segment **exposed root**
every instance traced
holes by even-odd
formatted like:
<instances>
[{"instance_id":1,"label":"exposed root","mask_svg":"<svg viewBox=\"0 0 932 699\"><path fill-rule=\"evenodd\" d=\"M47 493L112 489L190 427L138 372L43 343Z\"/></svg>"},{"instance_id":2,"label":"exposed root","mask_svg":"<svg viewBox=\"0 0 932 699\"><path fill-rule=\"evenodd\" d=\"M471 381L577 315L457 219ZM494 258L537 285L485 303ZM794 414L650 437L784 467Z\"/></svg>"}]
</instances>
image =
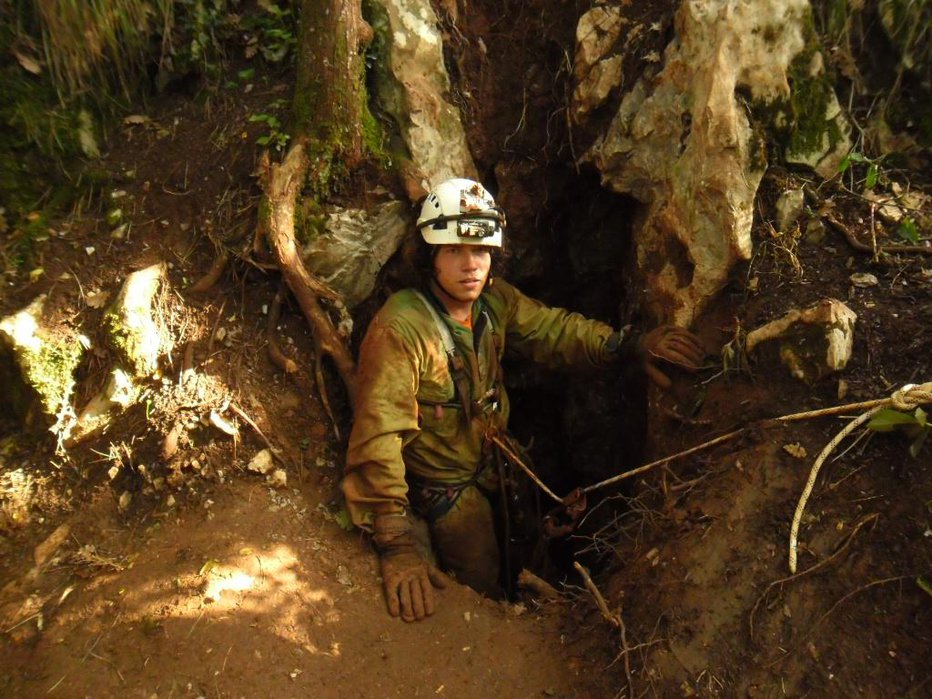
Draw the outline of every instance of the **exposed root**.
<instances>
[{"instance_id":1,"label":"exposed root","mask_svg":"<svg viewBox=\"0 0 932 699\"><path fill-rule=\"evenodd\" d=\"M315 381L320 399L323 407L333 427L335 436L338 441L342 440L339 425L331 406L322 369L322 356L317 352L315 356L314 369Z\"/></svg>"},{"instance_id":2,"label":"exposed root","mask_svg":"<svg viewBox=\"0 0 932 699\"><path fill-rule=\"evenodd\" d=\"M932 247L916 245L901 245L897 244L889 245L874 246L861 242L851 230L831 213L824 213L823 218L834 228L841 233L851 247L856 250L862 252L869 253L876 256L879 253L892 253L921 254L932 255Z\"/></svg>"},{"instance_id":3,"label":"exposed root","mask_svg":"<svg viewBox=\"0 0 932 699\"><path fill-rule=\"evenodd\" d=\"M188 289L192 293L204 293L213 287L219 280L225 271L229 257L226 251L221 248L207 272Z\"/></svg>"},{"instance_id":4,"label":"exposed root","mask_svg":"<svg viewBox=\"0 0 932 699\"><path fill-rule=\"evenodd\" d=\"M281 314L281 310L284 294L284 286L280 285L269 310L267 324L267 346L270 359L281 370L290 375L298 371L298 364L283 353L277 341L277 328Z\"/></svg>"},{"instance_id":5,"label":"exposed root","mask_svg":"<svg viewBox=\"0 0 932 699\"><path fill-rule=\"evenodd\" d=\"M266 156L260 166L260 179L267 198L269 212L267 217L260 218L260 228L273 251L285 281L295 297L311 327L317 356L328 355L334 360L337 371L347 388L351 402L355 395L355 364L347 344L321 303L322 299L333 302L339 310L346 312L339 295L309 272L299 257L294 236L295 202L308 170L308 160L303 143L299 140L291 148L281 164L270 164Z\"/></svg>"},{"instance_id":6,"label":"exposed root","mask_svg":"<svg viewBox=\"0 0 932 699\"><path fill-rule=\"evenodd\" d=\"M279 449L273 445L256 423L246 414L244 410L234 403L231 403L229 407L252 428L268 448L273 457L277 459L283 465L287 467L289 465L283 458Z\"/></svg>"},{"instance_id":7,"label":"exposed root","mask_svg":"<svg viewBox=\"0 0 932 699\"><path fill-rule=\"evenodd\" d=\"M517 581L518 587L529 591L546 600L558 600L562 599L561 594L550 584L538 576L526 569L522 569L518 576Z\"/></svg>"},{"instance_id":8,"label":"exposed root","mask_svg":"<svg viewBox=\"0 0 932 699\"><path fill-rule=\"evenodd\" d=\"M749 617L749 634L752 640L754 639L754 620L757 610L767 597L773 588L802 578L825 568L839 557L846 551L862 527L870 522L874 522L879 518L879 514L873 513L861 519L840 547L830 556L807 569L798 573L773 581L758 598L751 610Z\"/></svg>"}]
</instances>

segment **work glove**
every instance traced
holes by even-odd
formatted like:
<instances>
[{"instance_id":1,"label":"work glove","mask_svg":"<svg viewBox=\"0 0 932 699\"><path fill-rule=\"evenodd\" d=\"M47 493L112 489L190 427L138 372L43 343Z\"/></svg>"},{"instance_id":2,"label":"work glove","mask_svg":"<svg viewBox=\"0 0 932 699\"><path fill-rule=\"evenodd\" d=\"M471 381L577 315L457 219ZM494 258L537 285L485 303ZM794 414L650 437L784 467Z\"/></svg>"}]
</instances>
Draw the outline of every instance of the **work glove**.
<instances>
[{"instance_id":1,"label":"work glove","mask_svg":"<svg viewBox=\"0 0 932 699\"><path fill-rule=\"evenodd\" d=\"M406 622L420 620L434 613L434 587L445 588L449 579L418 553L411 531L410 523L405 515L380 515L375 518L373 540L379 555L385 596L389 612L394 617L400 616Z\"/></svg>"},{"instance_id":2,"label":"work glove","mask_svg":"<svg viewBox=\"0 0 932 699\"><path fill-rule=\"evenodd\" d=\"M697 337L687 330L673 325L661 325L645 334L639 339L638 348L648 378L661 388L666 389L672 385L672 380L655 365L658 361L670 363L691 372L697 371L701 367L705 353Z\"/></svg>"}]
</instances>

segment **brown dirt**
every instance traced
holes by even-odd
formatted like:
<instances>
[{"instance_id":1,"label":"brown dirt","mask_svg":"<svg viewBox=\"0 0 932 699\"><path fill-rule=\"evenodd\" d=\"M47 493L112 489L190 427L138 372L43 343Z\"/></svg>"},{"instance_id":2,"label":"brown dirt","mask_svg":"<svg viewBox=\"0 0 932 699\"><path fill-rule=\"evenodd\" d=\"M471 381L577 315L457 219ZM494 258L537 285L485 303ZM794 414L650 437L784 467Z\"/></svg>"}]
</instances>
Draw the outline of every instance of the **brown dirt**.
<instances>
[{"instance_id":1,"label":"brown dirt","mask_svg":"<svg viewBox=\"0 0 932 699\"><path fill-rule=\"evenodd\" d=\"M800 570L828 561L820 571L784 582L789 523L813 457L844 424L836 417L755 429L727 445L657 470L598 506L599 529L586 528L574 543L604 567L598 582L626 625L623 639L597 613L578 577L568 577L567 604L496 605L457 585L441 593L436 616L412 626L387 617L376 579L376 558L362 538L343 529L336 488L343 451L311 380L312 343L299 312L286 309L279 330L285 350L302 368L296 377L283 377L266 358L265 311L277 290L278 276L236 261L213 290L197 296L184 291L211 266L217 242L241 251L250 244L258 192L251 180L261 126L247 119L290 92L288 77L258 77L252 90L223 89L202 106L181 95L160 99L149 113L151 123L124 126L102 164L125 195L118 201L133 224L125 240L112 240L102 215L112 204L104 197L62 223L42 250L43 279L10 287L0 304L3 315L47 291L62 326L96 328L102 311L87 302L95 290L115 294L127 272L166 258L172 283L186 303L170 305L169 321L182 339L147 400L90 443L58 457L46 438L18 434L3 441L0 585L0 696L502 696L629 697L927 696L932 682L932 600L916 579L932 579L932 472L928 447L914 460L902 435L875 435L824 468L801 530ZM679 377L672 393L651 393L647 458L676 452L761 418L887 395L903 383L932 380L932 286L930 257L905 256L877 265L829 228L822 240L774 238L767 227L776 193L796 175L773 171L765 182L755 234L757 256L695 328L711 350L733 338L737 317L745 330L826 296L842 298L859 314L853 360L842 375L848 394L840 401L838 376L809 385L791 379L776 357L763 352L746 372ZM481 170L497 180L515 228L536 231L535 187L553 194L568 178L569 135L557 106L564 97L563 53L576 10L535 3L480 3L457 23L465 37L485 37L485 50L472 39L450 49L463 77L459 93ZM274 489L245 467L266 440L282 449L288 486ZM871 211L863 199L836 188L828 192L842 217L864 239ZM235 442L200 419L233 400L263 434L237 418L242 436ZM80 398L87 399L103 382L111 356L99 348L81 367ZM856 290L847 280L853 271L873 271L880 285ZM179 381L186 341L194 351L195 377ZM181 424L177 452L163 454L165 435ZM347 413L330 375L338 422L345 432ZM809 455L799 460L782 448L797 442ZM353 180L342 194L361 197L366 190Z\"/></svg>"}]
</instances>

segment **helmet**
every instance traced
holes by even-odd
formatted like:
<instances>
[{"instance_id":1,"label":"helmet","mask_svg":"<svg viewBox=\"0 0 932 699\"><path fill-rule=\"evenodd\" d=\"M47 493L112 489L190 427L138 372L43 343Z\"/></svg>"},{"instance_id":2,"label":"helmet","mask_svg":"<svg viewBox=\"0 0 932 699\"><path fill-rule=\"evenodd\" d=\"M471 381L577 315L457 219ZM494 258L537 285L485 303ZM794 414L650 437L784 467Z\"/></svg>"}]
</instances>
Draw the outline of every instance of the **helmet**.
<instances>
[{"instance_id":1,"label":"helmet","mask_svg":"<svg viewBox=\"0 0 932 699\"><path fill-rule=\"evenodd\" d=\"M505 227L504 213L497 207L493 198L480 183L469 179L453 178L441 183L426 197L416 224L424 240L430 245L457 244L466 244L502 247L502 233Z\"/></svg>"}]
</instances>

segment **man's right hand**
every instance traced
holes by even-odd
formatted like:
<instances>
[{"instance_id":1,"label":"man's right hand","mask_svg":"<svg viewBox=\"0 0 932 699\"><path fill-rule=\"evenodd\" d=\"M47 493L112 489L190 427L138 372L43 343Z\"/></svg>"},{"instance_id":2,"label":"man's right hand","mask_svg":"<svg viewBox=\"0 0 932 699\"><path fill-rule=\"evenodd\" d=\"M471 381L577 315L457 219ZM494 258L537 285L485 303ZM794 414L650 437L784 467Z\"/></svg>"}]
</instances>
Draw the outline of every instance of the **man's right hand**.
<instances>
[{"instance_id":1,"label":"man's right hand","mask_svg":"<svg viewBox=\"0 0 932 699\"><path fill-rule=\"evenodd\" d=\"M389 611L392 616L400 616L406 622L420 620L434 613L434 587L445 588L449 579L418 553L410 528L410 523L404 515L380 515L375 518L373 541L379 553L385 596Z\"/></svg>"},{"instance_id":2,"label":"man's right hand","mask_svg":"<svg viewBox=\"0 0 932 699\"><path fill-rule=\"evenodd\" d=\"M382 554L380 558L382 576L384 584L384 591L390 614L396 617L400 615L404 621L409 622L422 619L434 613L434 598L433 587L446 588L448 578L434 566L423 560L415 550L398 552L393 554Z\"/></svg>"}]
</instances>

